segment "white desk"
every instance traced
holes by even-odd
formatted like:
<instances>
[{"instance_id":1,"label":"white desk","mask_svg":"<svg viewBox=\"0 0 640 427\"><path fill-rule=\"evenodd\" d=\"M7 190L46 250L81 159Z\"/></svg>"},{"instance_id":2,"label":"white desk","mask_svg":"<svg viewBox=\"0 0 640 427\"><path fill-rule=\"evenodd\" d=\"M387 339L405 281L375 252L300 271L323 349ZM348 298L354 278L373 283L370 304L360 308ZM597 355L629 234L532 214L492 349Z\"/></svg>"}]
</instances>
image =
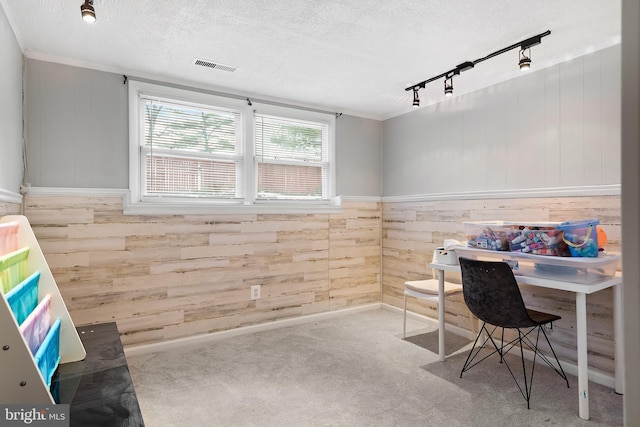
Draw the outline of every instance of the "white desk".
<instances>
[{"instance_id":1,"label":"white desk","mask_svg":"<svg viewBox=\"0 0 640 427\"><path fill-rule=\"evenodd\" d=\"M586 295L611 287L613 288L613 293L615 357L615 392L622 394L623 390L623 372L624 366L622 341L623 337L622 326L622 277L618 276L591 284L581 284L563 281L524 276L515 276L518 283L573 292L576 294L576 318L578 381L579 415L582 419L589 420L588 371L587 348L587 328ZM438 310L439 332L439 357L441 361L445 361L444 344L444 334L445 330L444 315L444 283L446 271L460 273L460 265L432 263L428 266L439 271L439 299Z\"/></svg>"}]
</instances>

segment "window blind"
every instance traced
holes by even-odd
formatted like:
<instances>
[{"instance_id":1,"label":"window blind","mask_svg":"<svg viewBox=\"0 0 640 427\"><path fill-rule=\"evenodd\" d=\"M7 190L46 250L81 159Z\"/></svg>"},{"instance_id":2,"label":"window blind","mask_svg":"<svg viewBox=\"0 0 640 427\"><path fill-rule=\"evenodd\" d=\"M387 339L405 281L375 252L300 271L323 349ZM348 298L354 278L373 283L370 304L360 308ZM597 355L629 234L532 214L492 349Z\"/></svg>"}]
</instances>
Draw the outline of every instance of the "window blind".
<instances>
[{"instance_id":1,"label":"window blind","mask_svg":"<svg viewBox=\"0 0 640 427\"><path fill-rule=\"evenodd\" d=\"M144 109L144 136L141 146L141 163L144 195L152 197L195 197L238 198L243 197L243 163L240 124L240 113L236 111L210 108L192 104L183 104L147 97L141 97Z\"/></svg>"},{"instance_id":2,"label":"window blind","mask_svg":"<svg viewBox=\"0 0 640 427\"><path fill-rule=\"evenodd\" d=\"M255 154L257 174L257 199L311 199L322 200L328 198L327 190L329 171L329 142L328 133L328 124L296 120L287 118L255 114Z\"/></svg>"}]
</instances>

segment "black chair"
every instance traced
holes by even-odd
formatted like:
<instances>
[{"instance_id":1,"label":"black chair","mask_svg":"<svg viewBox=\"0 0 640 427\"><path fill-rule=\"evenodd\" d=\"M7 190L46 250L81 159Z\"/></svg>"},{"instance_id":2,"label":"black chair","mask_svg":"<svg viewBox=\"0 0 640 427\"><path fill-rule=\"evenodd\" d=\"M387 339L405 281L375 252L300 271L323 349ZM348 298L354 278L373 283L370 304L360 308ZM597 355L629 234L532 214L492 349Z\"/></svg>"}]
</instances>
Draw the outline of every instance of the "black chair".
<instances>
[{"instance_id":1,"label":"black chair","mask_svg":"<svg viewBox=\"0 0 640 427\"><path fill-rule=\"evenodd\" d=\"M477 337L461 371L460 376L474 366L496 353L500 356L500 363L504 362L526 401L529 409L532 382L536 358L540 357L564 379L569 388L568 381L548 338L543 326L561 318L560 316L532 310L526 308L512 270L507 263L475 260L460 257L464 301L472 313L483 322ZM504 357L515 346L519 346L524 380L524 390ZM540 331L546 340L556 362L556 366L538 350ZM534 352L529 379L526 372L523 345ZM517 330L518 337L508 342L504 342L504 328ZM490 340L495 350L476 361L480 352ZM493 335L498 328L502 328L500 346L494 340ZM482 335L486 336L481 345L477 345ZM489 331L487 324L492 325L493 329ZM535 334L535 342L531 341Z\"/></svg>"}]
</instances>

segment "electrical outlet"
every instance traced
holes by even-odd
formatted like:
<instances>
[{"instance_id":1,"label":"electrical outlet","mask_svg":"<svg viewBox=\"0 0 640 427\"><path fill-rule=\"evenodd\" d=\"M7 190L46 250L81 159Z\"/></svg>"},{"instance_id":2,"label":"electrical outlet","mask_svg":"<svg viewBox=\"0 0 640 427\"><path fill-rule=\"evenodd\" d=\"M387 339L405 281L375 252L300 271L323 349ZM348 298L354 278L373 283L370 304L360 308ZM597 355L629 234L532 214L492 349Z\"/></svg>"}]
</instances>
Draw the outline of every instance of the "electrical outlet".
<instances>
[{"instance_id":1,"label":"electrical outlet","mask_svg":"<svg viewBox=\"0 0 640 427\"><path fill-rule=\"evenodd\" d=\"M251 294L250 298L251 300L255 300L260 299L261 295L261 285L252 285L251 288Z\"/></svg>"}]
</instances>

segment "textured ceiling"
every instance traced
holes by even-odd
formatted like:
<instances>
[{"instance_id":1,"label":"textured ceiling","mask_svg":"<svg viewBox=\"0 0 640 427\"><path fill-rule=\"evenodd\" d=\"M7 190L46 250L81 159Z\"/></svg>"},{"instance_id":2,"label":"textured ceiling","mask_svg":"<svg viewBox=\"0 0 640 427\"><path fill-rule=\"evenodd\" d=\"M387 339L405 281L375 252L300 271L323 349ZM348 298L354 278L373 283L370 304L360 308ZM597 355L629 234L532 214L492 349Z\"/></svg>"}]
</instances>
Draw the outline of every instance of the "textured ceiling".
<instances>
[{"instance_id":1,"label":"textured ceiling","mask_svg":"<svg viewBox=\"0 0 640 427\"><path fill-rule=\"evenodd\" d=\"M81 0L0 0L26 57L70 64L232 93L249 97L273 100L377 119L385 119L411 110L412 94L403 88L446 71L467 60L472 60L550 29L552 34L532 49L533 69L538 69L620 42L621 0L395 0L268 0L153 0L94 0L97 20L93 25L83 22L80 15ZM518 76L518 51L514 50L477 65L454 80L455 96ZM420 92L422 106L443 100L443 83L437 80ZM237 67L234 73L193 65L194 57Z\"/></svg>"}]
</instances>

